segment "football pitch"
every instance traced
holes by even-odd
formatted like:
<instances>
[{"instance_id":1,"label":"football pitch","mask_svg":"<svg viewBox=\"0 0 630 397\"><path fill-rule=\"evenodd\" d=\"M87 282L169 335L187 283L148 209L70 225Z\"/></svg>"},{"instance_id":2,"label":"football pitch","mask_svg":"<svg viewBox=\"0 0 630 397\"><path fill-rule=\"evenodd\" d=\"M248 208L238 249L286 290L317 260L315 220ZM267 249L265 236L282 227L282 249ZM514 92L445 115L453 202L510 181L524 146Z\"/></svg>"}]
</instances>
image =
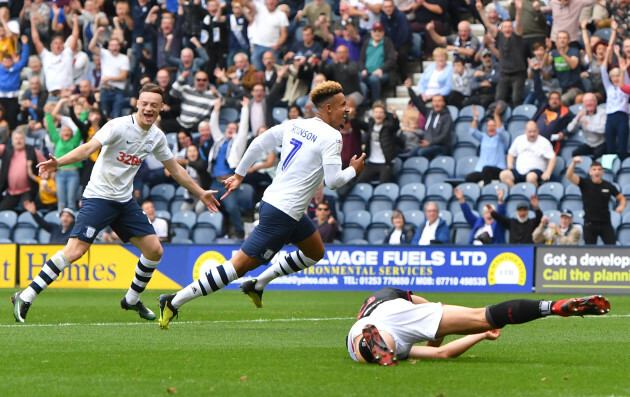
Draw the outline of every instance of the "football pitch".
<instances>
[{"instance_id":1,"label":"football pitch","mask_svg":"<svg viewBox=\"0 0 630 397\"><path fill-rule=\"evenodd\" d=\"M403 395L438 396L630 396L630 296L609 296L612 311L605 316L560 318L555 316L520 325L506 326L498 340L481 342L457 359L404 361L392 368L356 363L350 359L345 346L346 336L360 306L370 292L265 291L263 309L255 309L247 297L234 290L223 291L185 305L167 331L159 330L157 323L141 320L135 312L124 312L118 305L125 291L49 289L33 303L25 324L15 324L9 298L15 290L3 289L0 293L5 298L0 319L0 396L155 396L176 394L186 396L390 396ZM557 300L569 296L528 294L418 294L434 301L477 307L517 298ZM157 313L157 291L149 290L143 294L144 303Z\"/></svg>"}]
</instances>

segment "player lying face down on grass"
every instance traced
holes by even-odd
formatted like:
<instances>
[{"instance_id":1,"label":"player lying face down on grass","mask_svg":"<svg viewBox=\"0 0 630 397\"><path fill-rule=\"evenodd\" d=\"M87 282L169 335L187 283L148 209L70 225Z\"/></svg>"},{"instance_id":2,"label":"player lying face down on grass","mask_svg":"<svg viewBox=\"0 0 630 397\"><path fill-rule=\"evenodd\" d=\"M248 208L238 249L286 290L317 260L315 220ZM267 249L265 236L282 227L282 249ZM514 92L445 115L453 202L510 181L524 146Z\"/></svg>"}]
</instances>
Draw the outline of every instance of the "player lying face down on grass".
<instances>
[{"instance_id":1,"label":"player lying face down on grass","mask_svg":"<svg viewBox=\"0 0 630 397\"><path fill-rule=\"evenodd\" d=\"M609 300L600 295L555 301L519 299L507 301L481 308L472 308L431 302L408 291L387 287L376 292L365 301L360 310L356 322L351 328L347 338L347 349L352 359L359 362L375 363L384 366L397 365L398 360L413 358L448 358L457 357L482 340L496 340L500 335L500 329L509 324L521 324L551 315L567 316L600 315L610 312ZM443 345L442 341L446 335L467 335ZM415 345L424 341L426 345Z\"/></svg>"},{"instance_id":2,"label":"player lying face down on grass","mask_svg":"<svg viewBox=\"0 0 630 397\"><path fill-rule=\"evenodd\" d=\"M340 83L328 81L317 85L311 92L311 100L317 109L316 117L310 119L292 120L272 128L253 140L231 177L223 181L226 191L221 200L227 197L239 187L246 173L263 152L281 146L282 152L276 175L271 185L266 189L261 202L259 223L238 251L230 260L212 268L191 284L173 295L162 295L158 298L160 310L159 324L162 329L168 329L169 322L178 314L178 308L190 300L216 292L238 278L263 264L267 264L284 245L290 243L296 245L299 250L287 255L268 267L257 279L247 280L241 287L257 307L262 307L263 288L272 280L283 275L293 274L313 265L323 258L325 249L320 235L312 220L304 213L323 180L330 189L336 189L344 185L363 170L365 154L358 158L354 156L350 161L350 166L343 170L341 161L342 139L339 129L343 127L349 110Z\"/></svg>"}]
</instances>

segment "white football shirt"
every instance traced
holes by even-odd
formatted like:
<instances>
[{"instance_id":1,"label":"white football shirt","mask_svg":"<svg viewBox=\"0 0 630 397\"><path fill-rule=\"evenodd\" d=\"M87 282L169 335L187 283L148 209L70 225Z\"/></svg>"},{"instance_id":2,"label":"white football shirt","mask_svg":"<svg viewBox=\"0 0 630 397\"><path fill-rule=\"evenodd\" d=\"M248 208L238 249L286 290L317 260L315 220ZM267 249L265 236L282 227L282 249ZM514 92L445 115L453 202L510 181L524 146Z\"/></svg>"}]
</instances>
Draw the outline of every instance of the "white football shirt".
<instances>
[{"instance_id":1,"label":"white football shirt","mask_svg":"<svg viewBox=\"0 0 630 397\"><path fill-rule=\"evenodd\" d=\"M165 134L153 124L147 132L136 123L135 114L114 119L110 121L94 135L93 139L98 140L103 146L93 168L89 182L83 196L87 198L99 198L123 202L131 200L133 191L133 180L141 165L143 160L152 153L158 161L166 161L173 157L167 143Z\"/></svg>"},{"instance_id":2,"label":"white football shirt","mask_svg":"<svg viewBox=\"0 0 630 397\"><path fill-rule=\"evenodd\" d=\"M287 122L269 129L265 134L272 134L278 145L281 145L281 157L272 183L264 193L263 200L297 220L301 218L324 177L323 165L341 165L342 138L340 132L336 130L318 118L312 118Z\"/></svg>"}]
</instances>

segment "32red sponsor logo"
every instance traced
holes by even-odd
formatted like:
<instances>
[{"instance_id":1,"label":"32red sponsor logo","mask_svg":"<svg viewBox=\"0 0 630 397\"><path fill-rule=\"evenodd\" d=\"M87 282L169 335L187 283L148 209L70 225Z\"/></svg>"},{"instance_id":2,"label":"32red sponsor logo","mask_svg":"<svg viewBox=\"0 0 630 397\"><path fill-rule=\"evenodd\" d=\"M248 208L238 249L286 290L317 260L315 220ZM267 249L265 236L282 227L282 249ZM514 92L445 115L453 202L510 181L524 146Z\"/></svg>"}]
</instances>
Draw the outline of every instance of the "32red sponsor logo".
<instances>
[{"instance_id":1,"label":"32red sponsor logo","mask_svg":"<svg viewBox=\"0 0 630 397\"><path fill-rule=\"evenodd\" d=\"M125 152L120 151L119 153L120 155L115 159L127 165L136 166L140 166L142 162L142 160L136 156L135 156L123 153Z\"/></svg>"}]
</instances>

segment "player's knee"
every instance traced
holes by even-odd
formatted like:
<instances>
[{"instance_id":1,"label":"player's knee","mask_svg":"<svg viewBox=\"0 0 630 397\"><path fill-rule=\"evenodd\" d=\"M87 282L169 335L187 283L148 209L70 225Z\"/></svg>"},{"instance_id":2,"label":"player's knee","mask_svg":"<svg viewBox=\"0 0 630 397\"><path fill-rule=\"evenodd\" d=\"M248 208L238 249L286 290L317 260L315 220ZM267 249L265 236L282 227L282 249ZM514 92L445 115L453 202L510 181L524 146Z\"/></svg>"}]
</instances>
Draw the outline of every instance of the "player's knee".
<instances>
[{"instance_id":1,"label":"player's knee","mask_svg":"<svg viewBox=\"0 0 630 397\"><path fill-rule=\"evenodd\" d=\"M146 251L148 252L143 252L143 255L148 259L152 261L160 261L163 255L163 247L158 243L153 245Z\"/></svg>"}]
</instances>

